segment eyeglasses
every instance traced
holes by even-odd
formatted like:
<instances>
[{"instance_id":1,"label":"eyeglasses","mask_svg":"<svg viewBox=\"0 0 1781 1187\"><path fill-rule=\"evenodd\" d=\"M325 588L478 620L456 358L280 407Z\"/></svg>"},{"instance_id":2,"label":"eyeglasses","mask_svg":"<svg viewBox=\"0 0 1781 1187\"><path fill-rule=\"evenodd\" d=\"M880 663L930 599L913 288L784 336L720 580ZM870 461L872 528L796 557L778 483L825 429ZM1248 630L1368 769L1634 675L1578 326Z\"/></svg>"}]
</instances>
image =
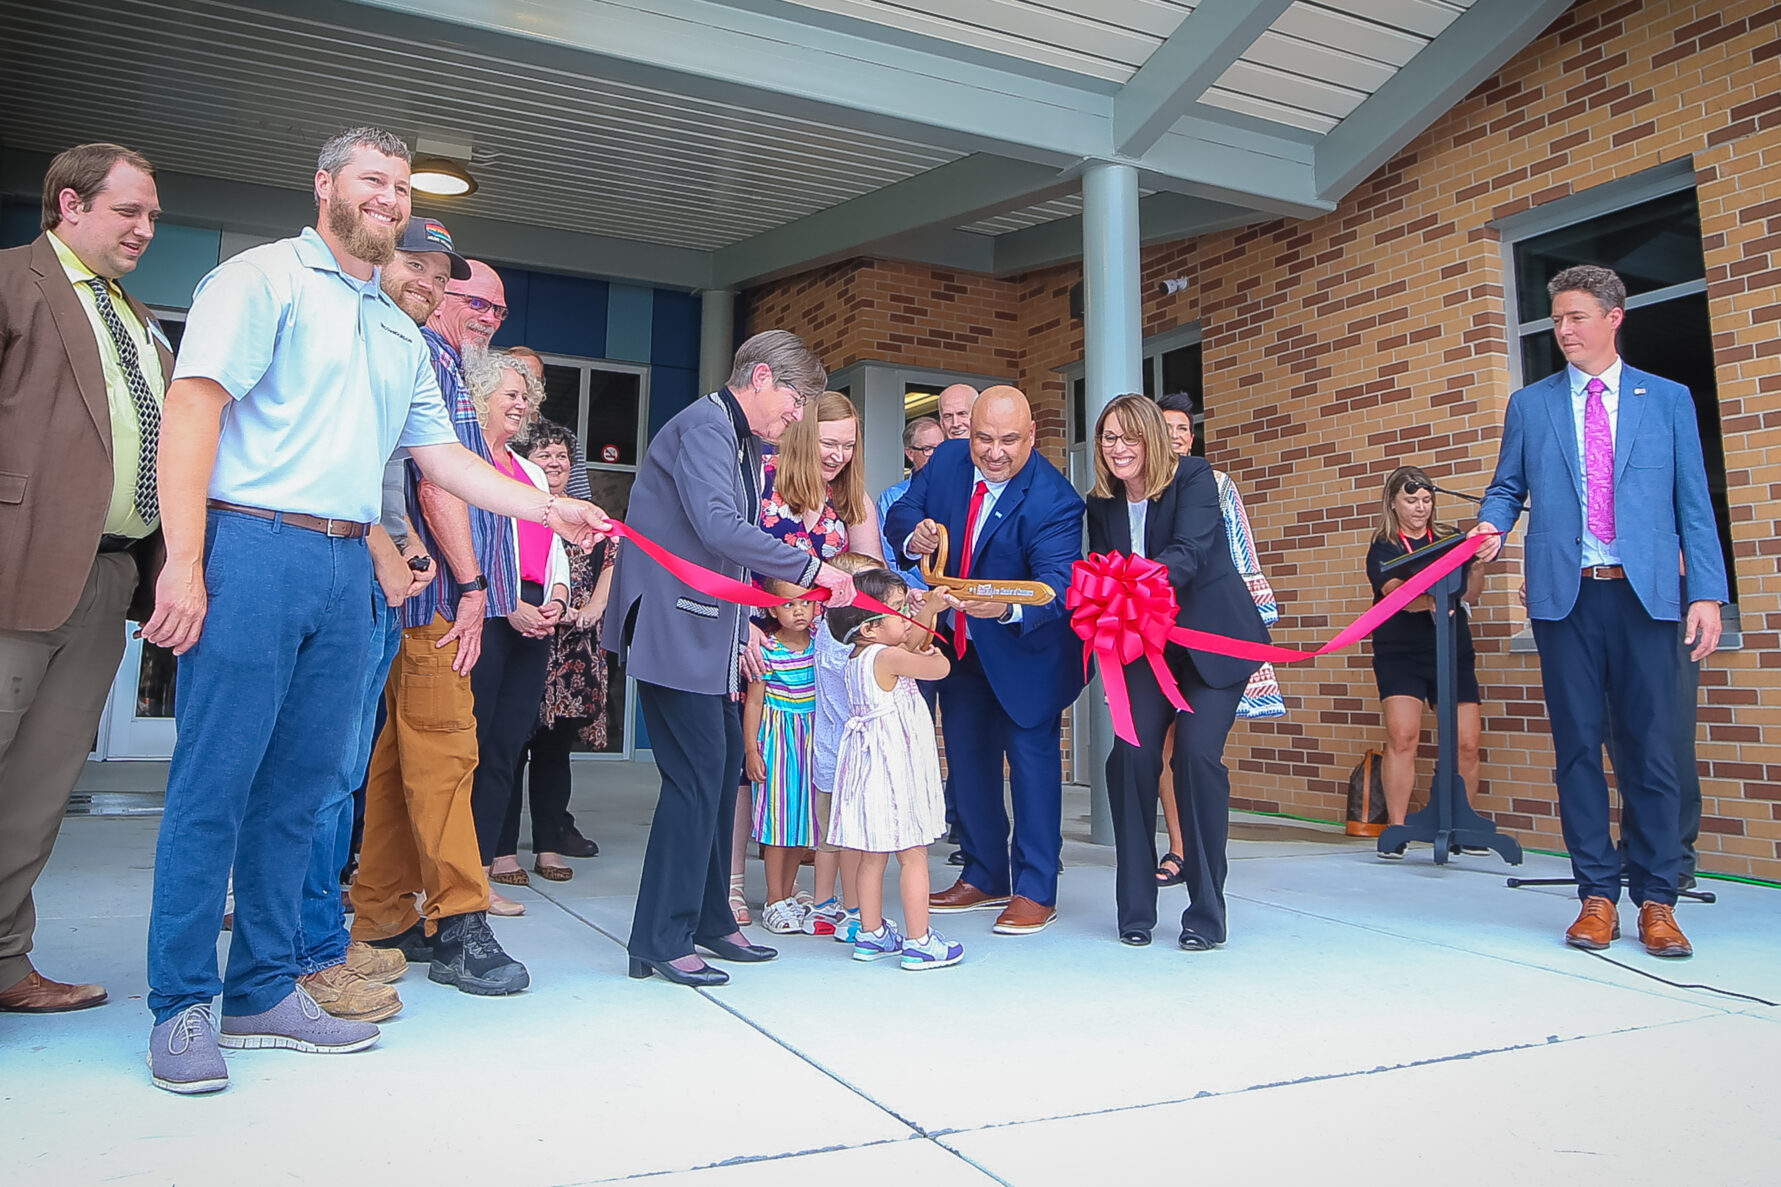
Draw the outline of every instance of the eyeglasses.
<instances>
[{"instance_id":1,"label":"eyeglasses","mask_svg":"<svg viewBox=\"0 0 1781 1187\"><path fill-rule=\"evenodd\" d=\"M799 393L792 385L784 383L776 383L775 387L784 388L792 393L792 401L795 408L802 409L808 406L815 397L814 395Z\"/></svg>"},{"instance_id":2,"label":"eyeglasses","mask_svg":"<svg viewBox=\"0 0 1781 1187\"><path fill-rule=\"evenodd\" d=\"M1137 449L1143 447L1144 443L1143 438L1107 432L1103 432L1099 436L1100 444L1105 448L1111 449L1122 445L1129 448Z\"/></svg>"},{"instance_id":3,"label":"eyeglasses","mask_svg":"<svg viewBox=\"0 0 1781 1187\"><path fill-rule=\"evenodd\" d=\"M906 447L906 452L924 455L931 455L938 447L938 445L924 447L918 446L910 446Z\"/></svg>"},{"instance_id":4,"label":"eyeglasses","mask_svg":"<svg viewBox=\"0 0 1781 1187\"><path fill-rule=\"evenodd\" d=\"M447 290L446 295L457 298L465 302L474 313L481 314L492 312L496 321L504 321L510 312L507 306L497 304L485 298L455 291Z\"/></svg>"}]
</instances>

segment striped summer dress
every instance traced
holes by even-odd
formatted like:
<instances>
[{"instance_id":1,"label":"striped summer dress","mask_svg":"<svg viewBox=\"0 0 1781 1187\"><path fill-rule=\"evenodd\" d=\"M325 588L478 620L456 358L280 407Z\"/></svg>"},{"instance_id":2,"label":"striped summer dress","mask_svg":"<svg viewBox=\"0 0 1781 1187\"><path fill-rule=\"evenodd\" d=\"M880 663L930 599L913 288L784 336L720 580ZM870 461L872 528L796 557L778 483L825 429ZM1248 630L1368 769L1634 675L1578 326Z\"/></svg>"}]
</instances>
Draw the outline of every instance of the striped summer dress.
<instances>
[{"instance_id":1,"label":"striped summer dress","mask_svg":"<svg viewBox=\"0 0 1781 1187\"><path fill-rule=\"evenodd\" d=\"M770 636L762 650L767 667L759 739L768 780L754 787L753 838L761 843L786 847L810 847L815 841L811 778L816 700L815 695L816 654L814 637L805 649L795 653Z\"/></svg>"},{"instance_id":2,"label":"striped summer dress","mask_svg":"<svg viewBox=\"0 0 1781 1187\"><path fill-rule=\"evenodd\" d=\"M888 853L930 844L947 830L934 724L914 680L903 676L888 693L878 684L873 663L882 646L874 644L849 660L845 671L850 713L840 745L828 841L832 846L865 852Z\"/></svg>"}]
</instances>

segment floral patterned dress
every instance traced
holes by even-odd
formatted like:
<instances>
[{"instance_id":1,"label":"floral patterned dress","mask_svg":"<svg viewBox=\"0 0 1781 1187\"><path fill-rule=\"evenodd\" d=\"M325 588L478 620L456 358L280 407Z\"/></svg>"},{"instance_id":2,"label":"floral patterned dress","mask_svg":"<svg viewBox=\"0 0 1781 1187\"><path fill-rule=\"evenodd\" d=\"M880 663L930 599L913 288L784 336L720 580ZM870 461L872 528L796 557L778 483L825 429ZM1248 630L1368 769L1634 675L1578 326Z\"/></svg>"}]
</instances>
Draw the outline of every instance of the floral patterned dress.
<instances>
[{"instance_id":1,"label":"floral patterned dress","mask_svg":"<svg viewBox=\"0 0 1781 1187\"><path fill-rule=\"evenodd\" d=\"M606 656L601 647L602 623L598 621L585 631L571 626L558 626L552 641L552 650L539 717L539 728L550 729L561 719L584 722L579 731L580 740L598 752L608 745L608 701L609 675ZM565 545L571 572L570 605L577 609L585 606L593 594L600 574L613 563L616 551L613 540L598 543L591 554L573 545Z\"/></svg>"},{"instance_id":2,"label":"floral patterned dress","mask_svg":"<svg viewBox=\"0 0 1781 1187\"><path fill-rule=\"evenodd\" d=\"M848 549L849 529L835 508L832 500L826 499L814 525L807 528L801 516L793 512L780 495L774 483L776 456L770 454L763 460L766 490L763 495L760 527L777 538L826 562Z\"/></svg>"}]
</instances>

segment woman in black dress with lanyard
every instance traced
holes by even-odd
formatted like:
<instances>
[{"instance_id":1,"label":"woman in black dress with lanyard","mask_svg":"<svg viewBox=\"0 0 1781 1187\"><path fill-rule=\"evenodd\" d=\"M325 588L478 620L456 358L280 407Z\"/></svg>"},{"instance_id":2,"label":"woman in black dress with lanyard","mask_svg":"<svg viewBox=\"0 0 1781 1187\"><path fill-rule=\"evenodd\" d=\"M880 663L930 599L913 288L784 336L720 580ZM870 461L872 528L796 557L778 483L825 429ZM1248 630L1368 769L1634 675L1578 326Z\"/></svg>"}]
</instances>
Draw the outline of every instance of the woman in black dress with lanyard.
<instances>
[{"instance_id":1,"label":"woman in black dress with lanyard","mask_svg":"<svg viewBox=\"0 0 1781 1187\"><path fill-rule=\"evenodd\" d=\"M1421 739L1424 704L1436 704L1436 649L1433 594L1423 594L1378 627L1372 635L1372 660L1387 730L1387 743L1381 774L1389 824L1404 824L1414 782L1416 754ZM1386 480L1379 524L1367 556L1367 571L1376 603L1427 565L1416 562L1385 575L1383 565L1458 531L1435 520L1434 487L1425 472L1414 466L1398 467ZM1480 710L1474 648L1464 602L1478 597L1483 572L1468 563L1464 599L1457 612L1458 724L1458 768L1470 798L1478 784ZM1379 854L1383 858L1402 858L1404 846Z\"/></svg>"},{"instance_id":2,"label":"woman in black dress with lanyard","mask_svg":"<svg viewBox=\"0 0 1781 1187\"><path fill-rule=\"evenodd\" d=\"M1186 951L1204 951L1226 941L1225 885L1230 779L1221 755L1245 687L1259 663L1169 645L1166 662L1193 713L1176 714L1142 657L1124 669L1139 746L1116 739L1106 769L1116 843L1116 898L1120 939L1131 945L1147 944L1157 919L1156 803L1166 729L1175 722L1174 789L1183 830L1184 883L1190 896L1177 943ZM1268 631L1231 559L1213 471L1203 458L1175 456L1166 424L1155 404L1140 395L1122 395L1109 403L1094 428L1096 483L1086 502L1090 552L1140 554L1165 566L1179 606L1177 624L1249 641L1268 642Z\"/></svg>"}]
</instances>

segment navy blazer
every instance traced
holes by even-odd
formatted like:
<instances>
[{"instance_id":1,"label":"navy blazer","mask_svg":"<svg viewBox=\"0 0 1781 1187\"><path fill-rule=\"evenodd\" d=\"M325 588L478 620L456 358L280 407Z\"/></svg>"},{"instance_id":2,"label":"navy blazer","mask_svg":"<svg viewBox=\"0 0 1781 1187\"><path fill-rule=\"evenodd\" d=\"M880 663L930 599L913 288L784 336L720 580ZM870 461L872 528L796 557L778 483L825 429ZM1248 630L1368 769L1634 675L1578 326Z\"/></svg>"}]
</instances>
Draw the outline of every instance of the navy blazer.
<instances>
[{"instance_id":1,"label":"navy blazer","mask_svg":"<svg viewBox=\"0 0 1781 1187\"><path fill-rule=\"evenodd\" d=\"M968 638L1004 711L1021 728L1033 728L1057 716L1076 699L1084 685L1080 641L1070 628L1064 598L1075 561L1080 560L1084 501L1057 468L1035 451L1007 484L981 528L971 566L973 577L1043 581L1057 591L1057 599L1045 606L1024 606L1020 623L1005 624L982 618L971 619ZM967 440L944 441L884 519L884 542L906 565L915 562L899 550L921 520L930 517L947 528L951 544L945 572L956 577L967 539L966 526L975 469Z\"/></svg>"},{"instance_id":2,"label":"navy blazer","mask_svg":"<svg viewBox=\"0 0 1781 1187\"><path fill-rule=\"evenodd\" d=\"M1614 491L1617 544L1627 579L1652 619L1679 621L1682 615L1679 559L1685 556L1692 599L1727 601L1727 580L1707 484L1694 404L1686 387L1622 364L1615 439ZM1581 476L1568 369L1516 391L1510 399L1496 471L1478 517L1507 533L1518 520L1524 500L1531 499L1525 563L1530 618L1562 620L1574 607L1581 581Z\"/></svg>"},{"instance_id":3,"label":"navy blazer","mask_svg":"<svg viewBox=\"0 0 1781 1187\"><path fill-rule=\"evenodd\" d=\"M1173 481L1146 509L1145 556L1167 567L1178 603L1177 625L1265 644L1271 639L1244 581L1232 561L1213 470L1202 457L1181 458ZM1089 551L1131 553L1130 519L1123 491L1113 498L1088 498ZM1261 663L1169 645L1166 657L1173 668L1189 664L1201 682L1214 689L1246 683Z\"/></svg>"}]
</instances>

